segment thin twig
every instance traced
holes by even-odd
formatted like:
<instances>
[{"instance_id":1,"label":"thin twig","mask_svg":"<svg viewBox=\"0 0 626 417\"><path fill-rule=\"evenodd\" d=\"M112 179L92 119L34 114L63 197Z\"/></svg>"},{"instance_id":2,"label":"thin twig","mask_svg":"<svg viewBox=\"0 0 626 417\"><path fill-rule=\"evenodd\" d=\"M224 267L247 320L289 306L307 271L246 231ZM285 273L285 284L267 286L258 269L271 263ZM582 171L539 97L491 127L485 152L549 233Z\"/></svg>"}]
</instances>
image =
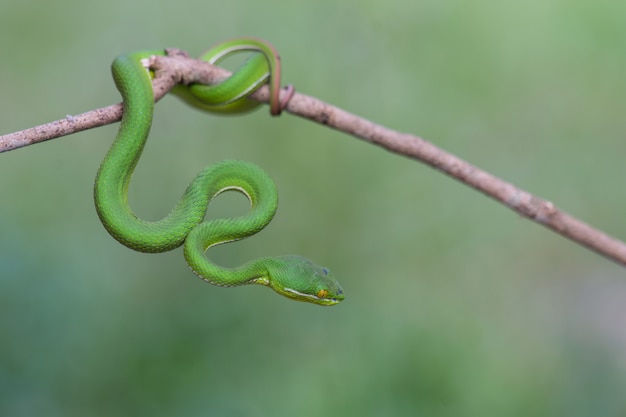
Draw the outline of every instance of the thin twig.
<instances>
[{"instance_id":1,"label":"thin twig","mask_svg":"<svg viewBox=\"0 0 626 417\"><path fill-rule=\"evenodd\" d=\"M296 93L289 102L285 110L293 114L327 126L379 146L391 152L420 161L479 191L510 208L517 213L538 223L626 267L626 244L594 228L557 208L550 202L543 200L500 179L438 148L429 142L415 135L397 132L366 120L310 96ZM119 121L122 113L122 104L117 104L60 120L0 137L0 153L21 147ZM190 59L182 51L172 50L168 57L153 57L151 66L155 71L154 88L156 101L178 83L194 83L213 84L227 77L231 73L202 61ZM268 102L269 90L265 85L250 97L262 102Z\"/></svg>"}]
</instances>

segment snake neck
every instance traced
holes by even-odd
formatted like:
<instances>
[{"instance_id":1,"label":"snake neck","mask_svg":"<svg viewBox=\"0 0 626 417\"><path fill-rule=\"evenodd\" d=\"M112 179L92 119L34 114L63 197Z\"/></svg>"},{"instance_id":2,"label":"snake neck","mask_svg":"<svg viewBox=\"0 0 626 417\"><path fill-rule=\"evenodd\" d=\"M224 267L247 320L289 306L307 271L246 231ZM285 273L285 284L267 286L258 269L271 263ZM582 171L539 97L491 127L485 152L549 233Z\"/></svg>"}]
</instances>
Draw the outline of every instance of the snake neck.
<instances>
[{"instance_id":1,"label":"snake neck","mask_svg":"<svg viewBox=\"0 0 626 417\"><path fill-rule=\"evenodd\" d=\"M189 262L189 257L186 255L188 263L192 271L201 279L214 285L222 287L229 287L253 284L258 284L266 286L270 286L269 272L264 264L267 258L258 259L233 268L223 267L216 264L205 258L204 266L197 263Z\"/></svg>"}]
</instances>

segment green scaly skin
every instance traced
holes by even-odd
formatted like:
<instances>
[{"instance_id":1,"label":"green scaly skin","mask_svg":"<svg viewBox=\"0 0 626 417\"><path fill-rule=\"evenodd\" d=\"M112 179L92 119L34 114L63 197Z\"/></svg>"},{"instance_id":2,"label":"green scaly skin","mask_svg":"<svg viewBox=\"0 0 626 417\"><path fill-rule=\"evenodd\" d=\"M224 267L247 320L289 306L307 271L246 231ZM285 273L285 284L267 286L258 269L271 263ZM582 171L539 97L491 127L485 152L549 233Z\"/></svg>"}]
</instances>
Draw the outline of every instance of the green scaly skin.
<instances>
[{"instance_id":1,"label":"green scaly skin","mask_svg":"<svg viewBox=\"0 0 626 417\"><path fill-rule=\"evenodd\" d=\"M180 86L173 91L176 95L192 106L209 112L227 114L237 114L250 111L258 107L261 103L246 98L269 80L271 94L270 103L270 114L279 115L282 110L279 98L281 70L280 59L276 50L270 43L254 38L238 38L223 42L209 49L202 54L200 59L216 65L224 59L233 54L241 52L258 52L249 59L224 82L214 85L192 84L186 87Z\"/></svg>"},{"instance_id":2,"label":"green scaly skin","mask_svg":"<svg viewBox=\"0 0 626 417\"><path fill-rule=\"evenodd\" d=\"M128 185L147 139L151 125L154 105L150 73L141 61L155 55L165 55L163 50L135 52L117 57L112 66L113 77L124 101L124 112L117 136L101 165L95 182L94 195L97 212L107 231L122 244L137 251L154 253L169 251L184 244L184 255L193 272L206 281L221 286L256 284L269 286L278 293L292 299L323 305L338 304L344 297L342 289L329 270L297 255L263 258L255 260L236 268L223 268L209 261L203 253L213 246L245 238L262 230L272 220L277 208L277 194L274 183L264 171L256 165L242 161L222 161L206 168L196 176L172 211L160 221L151 222L138 218L128 205ZM278 57L269 46L263 63L257 58L246 64L233 76L220 85L221 96L215 98L210 92L190 93L199 107L226 105L234 113L248 107L236 103L267 80L265 73L278 65ZM236 190L246 195L251 205L250 212L241 217L203 221L209 201L226 190ZM214 48L217 54L227 55L234 42L238 50L257 50L259 40L241 39ZM280 114L280 105L277 101L280 80L273 71L270 77L272 100L272 114Z\"/></svg>"}]
</instances>

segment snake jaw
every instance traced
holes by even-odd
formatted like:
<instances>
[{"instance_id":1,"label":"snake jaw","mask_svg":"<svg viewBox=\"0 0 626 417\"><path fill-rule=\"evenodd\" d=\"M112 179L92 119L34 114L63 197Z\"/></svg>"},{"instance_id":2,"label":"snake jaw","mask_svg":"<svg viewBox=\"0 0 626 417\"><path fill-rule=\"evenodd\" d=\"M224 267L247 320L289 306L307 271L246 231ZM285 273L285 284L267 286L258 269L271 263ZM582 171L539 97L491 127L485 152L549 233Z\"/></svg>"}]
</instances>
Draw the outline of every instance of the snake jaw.
<instances>
[{"instance_id":1,"label":"snake jaw","mask_svg":"<svg viewBox=\"0 0 626 417\"><path fill-rule=\"evenodd\" d=\"M327 297L329 296L319 297L316 295L304 293L288 288L283 288L282 291L275 290L281 294L287 297L295 300L314 303L315 304L328 306L335 305L343 301L344 297L342 291L338 297Z\"/></svg>"}]
</instances>

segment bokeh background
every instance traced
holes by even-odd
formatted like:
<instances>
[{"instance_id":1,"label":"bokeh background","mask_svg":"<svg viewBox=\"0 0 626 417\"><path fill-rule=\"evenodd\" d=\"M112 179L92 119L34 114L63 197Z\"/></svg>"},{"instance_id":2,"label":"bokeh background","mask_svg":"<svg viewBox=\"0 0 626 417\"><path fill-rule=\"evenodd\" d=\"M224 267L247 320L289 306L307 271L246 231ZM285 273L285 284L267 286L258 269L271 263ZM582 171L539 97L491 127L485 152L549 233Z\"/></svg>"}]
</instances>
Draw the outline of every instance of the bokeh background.
<instances>
[{"instance_id":1,"label":"bokeh background","mask_svg":"<svg viewBox=\"0 0 626 417\"><path fill-rule=\"evenodd\" d=\"M343 284L348 299L328 309L289 301L262 287L223 289L205 284L188 270L180 250L156 256L129 251L107 235L97 218L92 201L93 177L118 128L116 124L0 155L0 416L626 416L626 270L520 217L487 198L429 168L288 114L272 120L265 110L240 118L219 118L191 110L171 97L158 104L152 135L131 186L131 204L142 217L157 219L167 213L192 177L207 164L226 158L248 159L264 167L276 181L282 203L271 227L251 239L211 250L212 260L234 266L260 256L299 253L331 268ZM460 0L258 1L129 0L33 2L3 0L0 4L1 82L0 127L7 133L120 101L108 69L115 55L144 48L179 47L195 55L218 40L249 34L271 40L282 54L285 80L303 91L394 129L418 134L474 164L546 199L615 236L626 238L625 156L626 152L626 2L611 0L464 1ZM244 197L228 195L211 205L209 216L227 216L246 211Z\"/></svg>"}]
</instances>

